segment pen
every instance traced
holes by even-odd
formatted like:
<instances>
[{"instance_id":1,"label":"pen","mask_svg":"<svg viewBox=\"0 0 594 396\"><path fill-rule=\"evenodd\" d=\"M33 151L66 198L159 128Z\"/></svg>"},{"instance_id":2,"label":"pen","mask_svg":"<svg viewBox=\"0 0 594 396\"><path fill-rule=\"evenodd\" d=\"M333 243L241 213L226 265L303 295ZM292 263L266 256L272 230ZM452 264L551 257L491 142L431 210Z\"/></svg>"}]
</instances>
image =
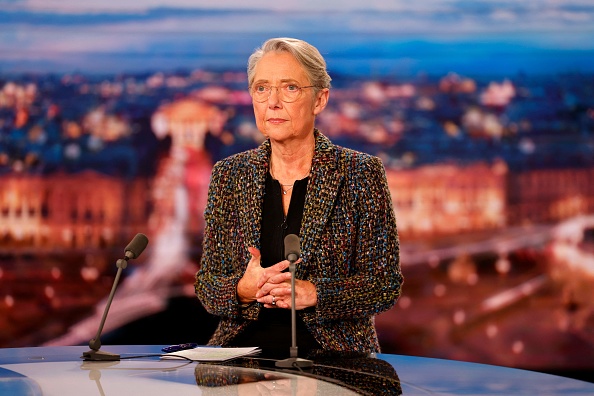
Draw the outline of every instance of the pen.
<instances>
[{"instance_id":1,"label":"pen","mask_svg":"<svg viewBox=\"0 0 594 396\"><path fill-rule=\"evenodd\" d=\"M195 343L185 343L181 344L172 345L162 348L162 352L170 353L188 349L196 348L199 345Z\"/></svg>"}]
</instances>

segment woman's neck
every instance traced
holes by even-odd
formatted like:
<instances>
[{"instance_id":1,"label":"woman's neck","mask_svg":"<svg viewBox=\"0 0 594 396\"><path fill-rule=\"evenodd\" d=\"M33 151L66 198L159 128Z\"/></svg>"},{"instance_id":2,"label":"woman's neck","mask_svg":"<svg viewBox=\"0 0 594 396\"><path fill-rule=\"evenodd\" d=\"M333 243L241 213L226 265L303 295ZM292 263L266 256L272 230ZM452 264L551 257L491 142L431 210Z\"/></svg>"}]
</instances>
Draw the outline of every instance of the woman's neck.
<instances>
[{"instance_id":1,"label":"woman's neck","mask_svg":"<svg viewBox=\"0 0 594 396\"><path fill-rule=\"evenodd\" d=\"M308 176L311 168L314 152L314 143L310 144L303 144L293 149L281 146L272 148L270 163L270 172L272 176L282 184L293 184L295 180L299 180Z\"/></svg>"}]
</instances>

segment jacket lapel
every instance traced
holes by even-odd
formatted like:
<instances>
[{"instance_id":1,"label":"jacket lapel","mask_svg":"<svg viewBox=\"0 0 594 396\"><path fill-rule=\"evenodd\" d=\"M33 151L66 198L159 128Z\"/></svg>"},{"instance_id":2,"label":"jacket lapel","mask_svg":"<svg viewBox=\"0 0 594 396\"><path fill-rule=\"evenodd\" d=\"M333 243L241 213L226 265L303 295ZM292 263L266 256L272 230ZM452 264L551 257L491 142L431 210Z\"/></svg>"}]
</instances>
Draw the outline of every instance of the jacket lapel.
<instances>
[{"instance_id":1,"label":"jacket lapel","mask_svg":"<svg viewBox=\"0 0 594 396\"><path fill-rule=\"evenodd\" d=\"M330 216L341 184L344 176L339 163L335 147L327 138L316 130L316 146L308 188L300 234L302 236L301 245L304 261L309 261L310 256L315 254L316 246L320 246L319 239ZM297 266L296 269L298 277L302 276L307 266Z\"/></svg>"},{"instance_id":2,"label":"jacket lapel","mask_svg":"<svg viewBox=\"0 0 594 396\"><path fill-rule=\"evenodd\" d=\"M270 153L270 143L266 141L250 154L245 174L238 175L237 182L240 197L239 206L239 218L240 232L243 236L246 244L246 250L248 246L260 247L260 231L262 215L261 211L265 188L265 182Z\"/></svg>"}]
</instances>

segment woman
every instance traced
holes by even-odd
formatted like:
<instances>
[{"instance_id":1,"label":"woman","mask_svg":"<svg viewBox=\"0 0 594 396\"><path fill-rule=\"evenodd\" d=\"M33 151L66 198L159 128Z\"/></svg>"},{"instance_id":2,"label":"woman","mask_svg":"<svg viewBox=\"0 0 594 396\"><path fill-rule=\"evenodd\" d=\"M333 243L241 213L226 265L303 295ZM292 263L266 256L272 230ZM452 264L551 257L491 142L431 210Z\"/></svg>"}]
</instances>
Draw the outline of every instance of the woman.
<instances>
[{"instance_id":1,"label":"woman","mask_svg":"<svg viewBox=\"0 0 594 396\"><path fill-rule=\"evenodd\" d=\"M258 346L267 353L288 352L291 345L291 277L283 250L284 236L295 233L300 238L301 258L296 267L295 285L297 318L297 343L300 352L312 350L379 352L379 344L374 325L374 316L392 307L400 294L402 279L399 261L399 244L394 213L383 166L378 158L334 145L314 126L316 117L327 106L331 79L326 70L326 63L316 48L301 40L278 38L269 40L248 59L248 79L257 127L267 139L260 147L224 159L214 166L209 189L203 254L195 285L197 295L208 312L220 317L220 323L208 344L226 346Z\"/></svg>"}]
</instances>

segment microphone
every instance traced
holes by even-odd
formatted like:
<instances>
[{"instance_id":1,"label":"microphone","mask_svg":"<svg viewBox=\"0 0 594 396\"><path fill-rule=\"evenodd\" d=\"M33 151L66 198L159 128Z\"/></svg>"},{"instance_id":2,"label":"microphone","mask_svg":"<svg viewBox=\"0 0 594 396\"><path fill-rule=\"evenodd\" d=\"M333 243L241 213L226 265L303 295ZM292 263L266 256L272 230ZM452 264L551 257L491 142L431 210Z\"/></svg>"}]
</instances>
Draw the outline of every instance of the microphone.
<instances>
[{"instance_id":1,"label":"microphone","mask_svg":"<svg viewBox=\"0 0 594 396\"><path fill-rule=\"evenodd\" d=\"M276 367L289 368L309 368L313 366L313 361L305 359L298 358L298 349L296 339L296 320L295 297L295 262L300 258L300 244L299 237L294 234L289 234L284 239L284 244L285 258L290 262L289 266L289 270L291 274L291 319L292 345L290 348L290 357L286 359L280 360L275 363Z\"/></svg>"},{"instance_id":2,"label":"microphone","mask_svg":"<svg viewBox=\"0 0 594 396\"><path fill-rule=\"evenodd\" d=\"M295 263L299 258L301 253L300 250L300 242L298 236L294 234L288 234L284 239L284 244L285 258L291 263Z\"/></svg>"},{"instance_id":3,"label":"microphone","mask_svg":"<svg viewBox=\"0 0 594 396\"><path fill-rule=\"evenodd\" d=\"M138 233L126 247L125 250L125 255L126 259L134 259L139 257L146 247L148 243L148 239L143 233Z\"/></svg>"},{"instance_id":4,"label":"microphone","mask_svg":"<svg viewBox=\"0 0 594 396\"><path fill-rule=\"evenodd\" d=\"M100 336L107 317L108 312L111 304L123 269L127 267L128 260L138 258L147 246L148 242L147 236L139 232L126 247L124 251L124 258L117 260L116 265L118 269L116 274L110 294L108 298L106 306L95 337L89 341L90 351L84 352L81 358L87 361L120 361L120 355L102 351L99 350L101 346Z\"/></svg>"}]
</instances>

